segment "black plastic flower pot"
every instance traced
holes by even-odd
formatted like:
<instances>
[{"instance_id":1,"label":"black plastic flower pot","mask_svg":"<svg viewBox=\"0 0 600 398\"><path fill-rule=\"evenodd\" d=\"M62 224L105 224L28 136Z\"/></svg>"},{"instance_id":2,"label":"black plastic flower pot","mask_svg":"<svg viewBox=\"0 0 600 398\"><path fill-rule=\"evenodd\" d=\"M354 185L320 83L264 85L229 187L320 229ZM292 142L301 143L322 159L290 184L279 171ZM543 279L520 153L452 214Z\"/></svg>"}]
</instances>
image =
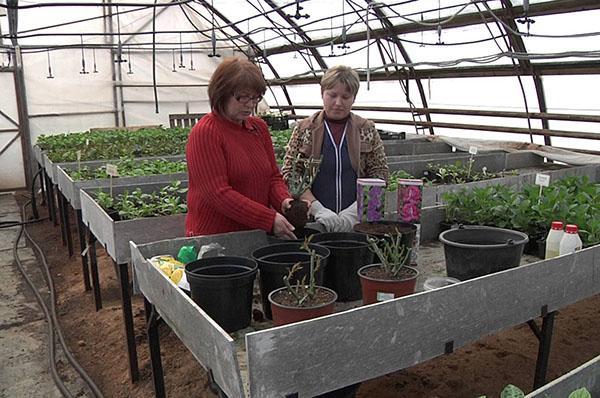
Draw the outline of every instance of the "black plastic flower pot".
<instances>
[{"instance_id":1,"label":"black plastic flower pot","mask_svg":"<svg viewBox=\"0 0 600 398\"><path fill-rule=\"evenodd\" d=\"M268 240L270 244L286 243L293 242L303 242L306 237L320 233L320 231L309 227L305 227L301 229L294 231L295 236L298 238L294 240L284 239L269 235Z\"/></svg>"},{"instance_id":2,"label":"black plastic flower pot","mask_svg":"<svg viewBox=\"0 0 600 398\"><path fill-rule=\"evenodd\" d=\"M261 298L261 302L264 314L267 319L272 319L272 314L268 296L270 292L284 286L283 277L288 275L289 269L295 264L299 262L302 264L302 269L294 275L290 282L291 285L300 284L305 275L307 284L310 270L310 254L301 248L301 242L290 242L286 243L274 244L257 249L252 254L252 258L256 260L260 271L259 276L259 282ZM320 245L310 244L309 247L315 250L317 255L321 257L320 267L315 276L317 286L323 284L324 274L330 254L330 250Z\"/></svg>"},{"instance_id":3,"label":"black plastic flower pot","mask_svg":"<svg viewBox=\"0 0 600 398\"><path fill-rule=\"evenodd\" d=\"M397 231L403 235L401 240L403 244L409 247L414 247L417 228L414 224L405 223L400 221L386 221L365 222L354 225L353 229L356 232L373 236L379 239L384 239L388 235L396 235Z\"/></svg>"},{"instance_id":4,"label":"black plastic flower pot","mask_svg":"<svg viewBox=\"0 0 600 398\"><path fill-rule=\"evenodd\" d=\"M446 262L447 275L462 281L516 267L520 264L524 246L528 241L528 235L519 231L483 226L461 226L443 232L439 235L439 239L444 245L444 251Z\"/></svg>"},{"instance_id":5,"label":"black plastic flower pot","mask_svg":"<svg viewBox=\"0 0 600 398\"><path fill-rule=\"evenodd\" d=\"M188 263L185 267L186 276L190 286L192 299L215 321L227 332L232 332L250 326L252 303L253 283L258 269L257 264L254 260L244 257L222 256L202 259Z\"/></svg>"},{"instance_id":6,"label":"black plastic flower pot","mask_svg":"<svg viewBox=\"0 0 600 398\"><path fill-rule=\"evenodd\" d=\"M333 289L338 295L338 301L344 302L358 300L362 299L362 294L360 280L357 273L362 266L373 263L374 253L369 249L369 245L367 241L367 235L358 233L342 232L332 232L328 233L315 234L311 242L327 247L331 252L325 272L324 286Z\"/></svg>"}]
</instances>

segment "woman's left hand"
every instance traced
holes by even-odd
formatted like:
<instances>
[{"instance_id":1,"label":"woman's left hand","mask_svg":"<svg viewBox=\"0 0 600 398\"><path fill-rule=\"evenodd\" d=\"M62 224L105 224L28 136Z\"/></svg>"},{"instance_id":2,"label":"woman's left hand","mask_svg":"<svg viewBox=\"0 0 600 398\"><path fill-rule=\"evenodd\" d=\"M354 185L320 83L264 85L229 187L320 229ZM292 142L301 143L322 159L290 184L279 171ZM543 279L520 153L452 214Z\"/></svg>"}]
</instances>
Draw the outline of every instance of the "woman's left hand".
<instances>
[{"instance_id":1,"label":"woman's left hand","mask_svg":"<svg viewBox=\"0 0 600 398\"><path fill-rule=\"evenodd\" d=\"M284 216L277 212L275 218L273 225L273 233L276 237L284 239L288 239L292 240L297 239L293 232L294 228L287 220Z\"/></svg>"}]
</instances>

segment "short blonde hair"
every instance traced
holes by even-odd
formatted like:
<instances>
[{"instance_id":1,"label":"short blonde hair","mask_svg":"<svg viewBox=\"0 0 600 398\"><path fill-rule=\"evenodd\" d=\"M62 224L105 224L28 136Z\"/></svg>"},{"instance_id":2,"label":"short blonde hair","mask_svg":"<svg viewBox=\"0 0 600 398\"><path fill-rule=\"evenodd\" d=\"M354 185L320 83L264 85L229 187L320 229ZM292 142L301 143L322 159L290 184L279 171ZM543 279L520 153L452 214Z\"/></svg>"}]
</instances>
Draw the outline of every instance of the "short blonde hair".
<instances>
[{"instance_id":1,"label":"short blonde hair","mask_svg":"<svg viewBox=\"0 0 600 398\"><path fill-rule=\"evenodd\" d=\"M326 90L331 89L339 83L343 83L355 98L359 90L360 84L358 73L351 68L343 65L339 65L328 69L323 76L320 83L321 87L321 94Z\"/></svg>"}]
</instances>

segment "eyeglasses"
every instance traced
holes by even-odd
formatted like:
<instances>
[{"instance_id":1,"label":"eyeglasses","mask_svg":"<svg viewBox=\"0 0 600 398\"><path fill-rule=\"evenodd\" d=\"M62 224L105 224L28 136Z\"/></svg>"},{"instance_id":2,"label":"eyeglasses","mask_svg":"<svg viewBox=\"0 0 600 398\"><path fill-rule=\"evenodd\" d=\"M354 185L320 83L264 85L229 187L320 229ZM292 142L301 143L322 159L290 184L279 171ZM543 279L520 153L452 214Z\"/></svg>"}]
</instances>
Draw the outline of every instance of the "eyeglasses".
<instances>
[{"instance_id":1,"label":"eyeglasses","mask_svg":"<svg viewBox=\"0 0 600 398\"><path fill-rule=\"evenodd\" d=\"M238 95L234 94L234 98L240 103L246 105L244 104L248 104L251 101L256 104L260 102L263 98L263 96L262 95L254 96L242 95Z\"/></svg>"}]
</instances>

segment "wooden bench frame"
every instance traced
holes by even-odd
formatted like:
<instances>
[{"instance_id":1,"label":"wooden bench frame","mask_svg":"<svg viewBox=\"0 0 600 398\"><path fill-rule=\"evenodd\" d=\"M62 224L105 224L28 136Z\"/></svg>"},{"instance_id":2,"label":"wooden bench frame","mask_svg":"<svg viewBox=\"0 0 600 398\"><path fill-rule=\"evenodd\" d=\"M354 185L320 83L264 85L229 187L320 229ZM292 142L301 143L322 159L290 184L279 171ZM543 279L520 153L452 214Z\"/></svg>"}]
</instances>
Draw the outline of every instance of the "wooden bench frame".
<instances>
[{"instance_id":1,"label":"wooden bench frame","mask_svg":"<svg viewBox=\"0 0 600 398\"><path fill-rule=\"evenodd\" d=\"M187 113L183 114L169 114L169 124L171 128L176 127L193 127L202 117L206 115L206 113Z\"/></svg>"}]
</instances>

